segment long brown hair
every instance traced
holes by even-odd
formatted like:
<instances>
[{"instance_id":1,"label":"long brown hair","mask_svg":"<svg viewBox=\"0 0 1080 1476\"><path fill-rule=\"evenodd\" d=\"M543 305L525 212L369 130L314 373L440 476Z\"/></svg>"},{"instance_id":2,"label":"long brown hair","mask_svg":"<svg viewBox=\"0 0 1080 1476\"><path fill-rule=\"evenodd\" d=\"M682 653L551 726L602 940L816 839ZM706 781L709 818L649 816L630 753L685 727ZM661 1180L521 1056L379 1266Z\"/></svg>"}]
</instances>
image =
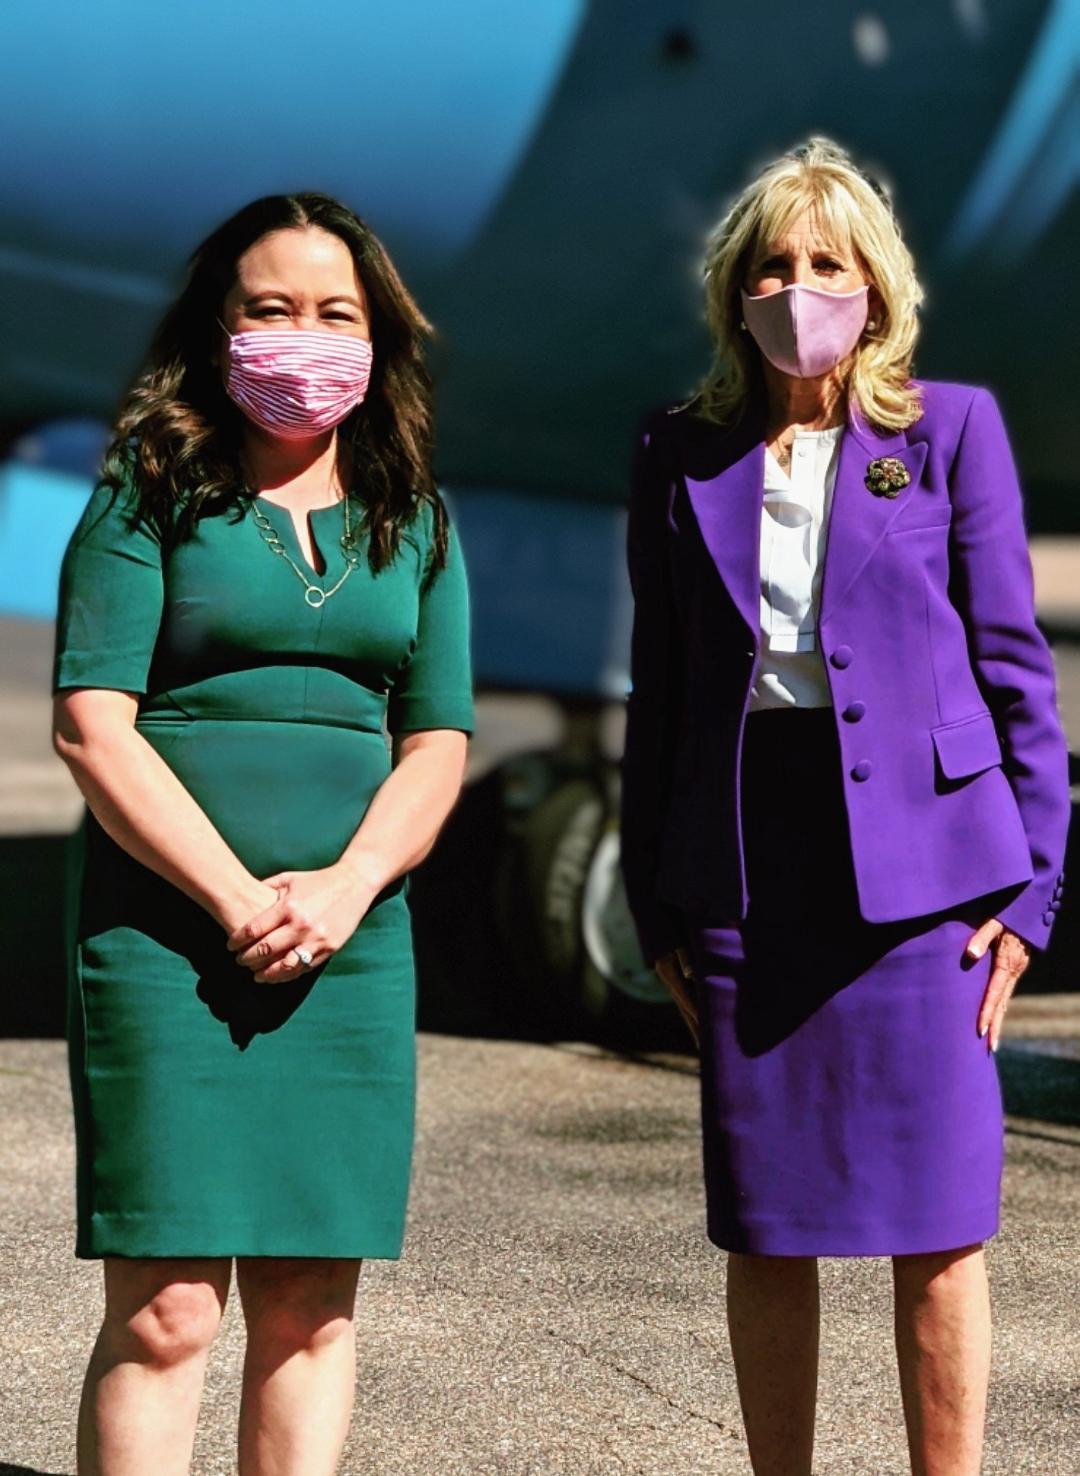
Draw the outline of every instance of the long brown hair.
<instances>
[{"instance_id":1,"label":"long brown hair","mask_svg":"<svg viewBox=\"0 0 1080 1476\"><path fill-rule=\"evenodd\" d=\"M190 256L186 284L157 327L142 366L123 397L102 466L101 480L118 491L128 482L137 496L136 514L170 540L189 536L199 517L240 507L246 493L239 455L244 414L226 394L213 353L225 296L235 282L238 259L257 241L276 230L314 226L338 236L349 249L368 298L373 350L372 373L366 397L337 428L351 450L351 493L363 499L358 531L369 534L369 563L374 573L395 558L401 535L425 501L433 506L433 545L429 576L446 562L447 512L435 485L430 466L433 435L432 386L423 350L432 327L411 297L378 237L350 208L323 192L265 196L248 203L213 231Z\"/></svg>"}]
</instances>

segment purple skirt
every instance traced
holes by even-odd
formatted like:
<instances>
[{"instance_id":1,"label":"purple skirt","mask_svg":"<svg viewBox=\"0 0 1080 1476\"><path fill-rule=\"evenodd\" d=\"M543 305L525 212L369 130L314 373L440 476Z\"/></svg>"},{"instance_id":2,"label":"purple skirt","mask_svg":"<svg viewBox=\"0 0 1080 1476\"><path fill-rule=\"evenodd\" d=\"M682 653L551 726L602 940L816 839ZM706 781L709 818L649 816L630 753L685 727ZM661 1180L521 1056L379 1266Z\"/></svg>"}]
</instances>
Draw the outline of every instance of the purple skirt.
<instances>
[{"instance_id":1,"label":"purple skirt","mask_svg":"<svg viewBox=\"0 0 1080 1476\"><path fill-rule=\"evenodd\" d=\"M998 1229L1003 1149L1003 1109L995 1058L977 1034L977 1014L990 973L991 953L974 963L963 956L970 934L993 913L993 896L899 923L867 923L859 914L848 834L839 743L832 708L792 708L751 712L746 720L742 770L743 828L750 910L743 922L688 912L687 946L697 983L701 1033L701 1096L708 1237L724 1250L773 1255L887 1255L944 1250L982 1241Z\"/></svg>"}]
</instances>

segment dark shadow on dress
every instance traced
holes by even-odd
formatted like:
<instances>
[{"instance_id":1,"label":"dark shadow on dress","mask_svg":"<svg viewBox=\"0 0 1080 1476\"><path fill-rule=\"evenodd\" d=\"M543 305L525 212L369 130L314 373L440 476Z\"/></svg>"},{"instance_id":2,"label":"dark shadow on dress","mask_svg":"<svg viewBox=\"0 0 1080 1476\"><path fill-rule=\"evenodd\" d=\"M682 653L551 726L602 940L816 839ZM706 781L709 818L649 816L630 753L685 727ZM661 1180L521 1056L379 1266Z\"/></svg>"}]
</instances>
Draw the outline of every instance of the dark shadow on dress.
<instances>
[{"instance_id":1,"label":"dark shadow on dress","mask_svg":"<svg viewBox=\"0 0 1080 1476\"><path fill-rule=\"evenodd\" d=\"M201 962L196 994L217 1020L227 1026L232 1042L241 1050L245 1049L256 1035L269 1033L282 1027L302 1004L320 976L325 964L306 972L295 979L275 983L255 981L251 970L234 962L207 959Z\"/></svg>"},{"instance_id":2,"label":"dark shadow on dress","mask_svg":"<svg viewBox=\"0 0 1080 1476\"><path fill-rule=\"evenodd\" d=\"M935 929L947 918L961 918L974 931L1011 893L996 893L925 916L884 923L869 923L861 916L847 820L840 749L832 713L828 708L801 708L749 718L742 776L742 814L749 912L739 927L723 917L687 913L695 973L728 979L735 988L735 1030L742 1050L749 1057L763 1056L790 1037L818 1011L903 942ZM962 969L977 966L965 957L961 941L956 961Z\"/></svg>"},{"instance_id":3,"label":"dark shadow on dress","mask_svg":"<svg viewBox=\"0 0 1080 1476\"><path fill-rule=\"evenodd\" d=\"M823 897L817 909L796 908L782 934L758 925L752 907L742 929L744 942L743 957L727 966L736 986L735 1029L742 1050L751 1058L765 1054L789 1037L842 990L850 986L904 940L935 928L945 914L890 924L867 925L852 908L851 901L835 894L831 901ZM962 969L976 966L960 952L957 959ZM974 920L978 907L967 909Z\"/></svg>"},{"instance_id":4,"label":"dark shadow on dress","mask_svg":"<svg viewBox=\"0 0 1080 1476\"><path fill-rule=\"evenodd\" d=\"M226 933L205 909L118 847L91 818L86 826L86 881L80 925L82 936L89 937L109 927L128 926L145 934L161 947L187 960L196 976L195 992L216 1020L226 1027L234 1046L243 1051L256 1036L280 1029L303 1003L321 975L324 964L289 981L257 982L251 969L239 963L226 946ZM98 854L103 846L113 853L106 859ZM109 879L99 886L97 878Z\"/></svg>"}]
</instances>

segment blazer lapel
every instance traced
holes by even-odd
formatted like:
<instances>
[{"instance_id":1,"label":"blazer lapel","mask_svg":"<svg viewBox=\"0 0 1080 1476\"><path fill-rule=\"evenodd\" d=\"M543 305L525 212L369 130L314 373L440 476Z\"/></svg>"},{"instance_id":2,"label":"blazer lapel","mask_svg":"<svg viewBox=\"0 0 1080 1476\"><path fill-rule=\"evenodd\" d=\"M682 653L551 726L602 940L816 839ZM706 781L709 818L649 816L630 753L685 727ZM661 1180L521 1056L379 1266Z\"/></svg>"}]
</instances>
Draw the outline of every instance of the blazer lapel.
<instances>
[{"instance_id":1,"label":"blazer lapel","mask_svg":"<svg viewBox=\"0 0 1080 1476\"><path fill-rule=\"evenodd\" d=\"M927 452L926 442L908 443L904 432L879 434L852 404L840 449L822 563L818 629L833 616L869 558L917 486ZM760 639L760 539L764 489L765 427L762 412L754 408L734 430L707 439L703 473L720 460L721 468L710 475L693 476L698 458L691 452L684 460L684 480L690 504L711 560L757 645ZM911 480L894 498L873 494L864 483L869 462L883 456L894 456L905 465Z\"/></svg>"},{"instance_id":2,"label":"blazer lapel","mask_svg":"<svg viewBox=\"0 0 1080 1476\"><path fill-rule=\"evenodd\" d=\"M760 629L760 543L765 457L764 421L756 412L722 438L723 468L709 477L695 478L687 467L684 478L688 496L706 548L737 609L757 640Z\"/></svg>"},{"instance_id":3,"label":"blazer lapel","mask_svg":"<svg viewBox=\"0 0 1080 1476\"><path fill-rule=\"evenodd\" d=\"M832 618L893 521L916 490L928 450L925 440L909 444L903 431L878 434L853 405L849 409L847 430L842 437L824 549L818 620L819 630ZM911 478L894 498L870 492L865 481L869 462L886 455L902 462Z\"/></svg>"}]
</instances>

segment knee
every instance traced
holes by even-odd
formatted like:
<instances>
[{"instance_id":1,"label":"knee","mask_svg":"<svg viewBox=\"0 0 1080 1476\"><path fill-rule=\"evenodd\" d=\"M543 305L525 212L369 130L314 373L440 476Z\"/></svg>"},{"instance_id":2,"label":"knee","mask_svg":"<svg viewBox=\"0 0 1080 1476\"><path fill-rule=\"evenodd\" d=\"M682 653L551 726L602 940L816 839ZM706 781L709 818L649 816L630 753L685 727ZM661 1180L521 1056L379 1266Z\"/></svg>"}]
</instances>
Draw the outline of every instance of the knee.
<instances>
[{"instance_id":1,"label":"knee","mask_svg":"<svg viewBox=\"0 0 1080 1476\"><path fill-rule=\"evenodd\" d=\"M355 1274L335 1274L316 1267L308 1271L261 1277L254 1285L249 1276L243 1299L249 1346L277 1361L298 1352L315 1353L352 1335L355 1294Z\"/></svg>"},{"instance_id":2,"label":"knee","mask_svg":"<svg viewBox=\"0 0 1080 1476\"><path fill-rule=\"evenodd\" d=\"M163 1368L172 1367L207 1352L221 1323L222 1307L213 1287L194 1283L174 1283L162 1287L142 1306L128 1315L106 1314L106 1322L111 1323L113 1332L129 1344L129 1355L137 1361Z\"/></svg>"},{"instance_id":3,"label":"knee","mask_svg":"<svg viewBox=\"0 0 1080 1476\"><path fill-rule=\"evenodd\" d=\"M982 1277L985 1271L982 1242L940 1252L917 1253L893 1257L894 1278L899 1286L914 1288L927 1295L948 1295L957 1289L969 1285L973 1277Z\"/></svg>"},{"instance_id":4,"label":"knee","mask_svg":"<svg viewBox=\"0 0 1080 1476\"><path fill-rule=\"evenodd\" d=\"M247 1316L249 1346L276 1362L300 1352L316 1353L351 1336L353 1327L352 1315L302 1299L284 1298L278 1302L262 1305L256 1313Z\"/></svg>"}]
</instances>

